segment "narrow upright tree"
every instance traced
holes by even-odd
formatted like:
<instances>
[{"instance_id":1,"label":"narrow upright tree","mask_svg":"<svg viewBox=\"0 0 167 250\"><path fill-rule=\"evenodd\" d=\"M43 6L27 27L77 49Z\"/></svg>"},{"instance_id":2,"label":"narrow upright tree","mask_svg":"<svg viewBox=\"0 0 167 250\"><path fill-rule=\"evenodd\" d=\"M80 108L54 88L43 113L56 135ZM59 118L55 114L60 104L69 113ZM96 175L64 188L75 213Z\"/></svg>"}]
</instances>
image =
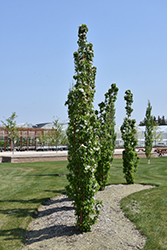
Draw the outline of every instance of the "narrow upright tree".
<instances>
[{"instance_id":1,"label":"narrow upright tree","mask_svg":"<svg viewBox=\"0 0 167 250\"><path fill-rule=\"evenodd\" d=\"M72 89L70 90L66 104L68 107L69 124L67 134L69 143L68 148L68 165L69 173L67 177L69 184L66 188L67 194L69 198L73 198L74 202L73 203L75 207L76 225L81 231L89 231L92 225L96 222L101 206L101 202L100 202L94 198L95 193L98 191L99 187L95 177L95 173L100 154L99 142L96 133L99 127L98 121L93 109L93 102L95 90L95 84L96 68L92 66L94 53L93 52L93 46L91 43L87 43L87 35L88 29L86 25L80 25L78 32L78 51L74 52L75 74L73 78L76 82Z\"/></svg>"},{"instance_id":2,"label":"narrow upright tree","mask_svg":"<svg viewBox=\"0 0 167 250\"><path fill-rule=\"evenodd\" d=\"M115 102L117 98L118 89L116 86L116 84L112 84L111 87L105 95L105 101L98 104L100 110L95 112L98 116L98 121L100 122L99 137L101 151L101 155L95 175L98 182L100 186L100 190L104 190L105 186L106 186L110 168L113 160L113 155L115 147L116 136L115 129Z\"/></svg>"},{"instance_id":3,"label":"narrow upright tree","mask_svg":"<svg viewBox=\"0 0 167 250\"><path fill-rule=\"evenodd\" d=\"M137 170L137 166L139 159L138 155L135 150L137 144L137 140L135 137L135 135L137 132L135 128L135 126L136 120L130 118L133 110L131 107L131 106L133 102L133 95L130 90L126 90L124 98L126 102L126 106L125 106L127 117L124 118L124 121L121 127L122 138L124 142L124 148L125 150L123 152L123 170L124 176L128 184L133 184L134 182L134 174Z\"/></svg>"},{"instance_id":4,"label":"narrow upright tree","mask_svg":"<svg viewBox=\"0 0 167 250\"><path fill-rule=\"evenodd\" d=\"M146 110L145 121L146 125L145 126L145 133L144 131L145 139L145 153L148 160L148 164L150 164L151 153L153 145L153 130L154 126L153 117L151 114L152 107L150 101L148 101L148 105Z\"/></svg>"}]
</instances>

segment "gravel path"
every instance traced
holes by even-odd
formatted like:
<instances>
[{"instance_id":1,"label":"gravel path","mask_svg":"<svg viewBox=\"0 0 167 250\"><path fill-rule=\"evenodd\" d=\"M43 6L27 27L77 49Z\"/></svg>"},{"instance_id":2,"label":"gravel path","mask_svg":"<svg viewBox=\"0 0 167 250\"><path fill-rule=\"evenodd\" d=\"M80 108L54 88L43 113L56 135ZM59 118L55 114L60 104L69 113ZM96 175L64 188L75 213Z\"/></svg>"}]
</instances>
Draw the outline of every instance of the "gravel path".
<instances>
[{"instance_id":1,"label":"gravel path","mask_svg":"<svg viewBox=\"0 0 167 250\"><path fill-rule=\"evenodd\" d=\"M23 250L37 250L41 249L48 250L67 250L71 249L76 250L101 250L105 249L116 250L130 250L141 249L145 244L146 240L128 219L124 215L120 207L120 200L124 197L132 193L145 189L151 188L152 186L141 185L137 184L129 185L123 185L115 185L107 186L105 190L97 193L96 197L102 201L104 206L101 211L98 222L92 226L91 232L81 234L75 227L74 209L71 204L72 202L64 195L51 199L44 205L40 207L38 217L32 221L26 234L26 243Z\"/></svg>"}]
</instances>

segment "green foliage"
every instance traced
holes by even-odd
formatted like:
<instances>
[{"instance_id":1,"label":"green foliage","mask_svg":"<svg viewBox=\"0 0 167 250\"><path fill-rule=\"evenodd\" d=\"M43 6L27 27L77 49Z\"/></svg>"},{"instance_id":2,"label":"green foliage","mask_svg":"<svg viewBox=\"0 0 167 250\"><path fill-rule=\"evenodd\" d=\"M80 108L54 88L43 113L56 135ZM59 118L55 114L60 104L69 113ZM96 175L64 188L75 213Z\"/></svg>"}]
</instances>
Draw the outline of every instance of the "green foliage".
<instances>
[{"instance_id":1,"label":"green foliage","mask_svg":"<svg viewBox=\"0 0 167 250\"><path fill-rule=\"evenodd\" d=\"M3 137L0 137L0 147L3 147L4 146L4 142Z\"/></svg>"},{"instance_id":2,"label":"green foliage","mask_svg":"<svg viewBox=\"0 0 167 250\"><path fill-rule=\"evenodd\" d=\"M145 117L146 115L145 123L146 125L144 134L145 136L145 153L148 160L148 163L150 163L151 153L153 145L153 116L151 114L152 107L150 101L148 101L148 106L146 110L146 113Z\"/></svg>"},{"instance_id":3,"label":"green foliage","mask_svg":"<svg viewBox=\"0 0 167 250\"><path fill-rule=\"evenodd\" d=\"M62 140L64 136L63 130L62 127L63 129L63 124L59 122L59 118L56 118L56 120L54 116L52 131L51 136L52 134L51 143L52 141L52 145L56 145L56 148L60 143L61 145Z\"/></svg>"},{"instance_id":4,"label":"green foliage","mask_svg":"<svg viewBox=\"0 0 167 250\"><path fill-rule=\"evenodd\" d=\"M128 90L125 92L125 96L124 98L126 102L126 108L125 106L127 117L124 118L124 121L121 127L122 138L124 142L124 148L125 150L123 152L123 170L124 176L128 184L133 184L134 182L134 174L137 170L137 167L139 159L138 155L135 150L137 144L137 140L135 137L135 135L137 132L135 128L136 119L130 119L131 114L133 110L131 107L131 106L133 102L133 95L130 90Z\"/></svg>"},{"instance_id":5,"label":"green foliage","mask_svg":"<svg viewBox=\"0 0 167 250\"><path fill-rule=\"evenodd\" d=\"M162 125L167 125L167 118L166 120L164 114L161 119L160 115L159 117L158 115L157 124Z\"/></svg>"},{"instance_id":6,"label":"green foliage","mask_svg":"<svg viewBox=\"0 0 167 250\"><path fill-rule=\"evenodd\" d=\"M154 115L153 117L154 123L155 126L155 124L158 125L167 125L167 118L166 120L164 115L163 114L162 119L159 115L157 119ZM145 126L146 125L145 121L146 123L146 119L145 117L143 121L140 121L139 127L140 126Z\"/></svg>"},{"instance_id":7,"label":"green foliage","mask_svg":"<svg viewBox=\"0 0 167 250\"><path fill-rule=\"evenodd\" d=\"M98 120L100 123L100 128L98 132L99 139L100 143L101 153L101 157L99 161L98 160L98 165L97 170L95 174L97 180L100 186L100 190L104 189L106 185L109 173L109 170L111 166L113 159L113 155L115 147L116 135L114 128L115 128L115 104L114 104L117 98L118 89L116 86L116 84L112 84L111 87L105 95L105 101L98 104L99 106L99 114L97 110L96 113L98 116Z\"/></svg>"},{"instance_id":8,"label":"green foliage","mask_svg":"<svg viewBox=\"0 0 167 250\"><path fill-rule=\"evenodd\" d=\"M15 120L17 117L16 112L13 112L11 116L8 118L4 120L7 122L1 121L4 127L4 129L8 135L8 138L12 141L13 153L14 151L14 142L16 138L17 140L18 136L18 128L16 126L16 120Z\"/></svg>"},{"instance_id":9,"label":"green foliage","mask_svg":"<svg viewBox=\"0 0 167 250\"><path fill-rule=\"evenodd\" d=\"M65 131L63 131L63 123L60 123L58 118L53 117L53 125L51 131L44 131L44 133L40 133L39 140L39 144L43 146L45 145L50 146L56 146L56 149L58 145L63 145L68 144L68 141L67 136Z\"/></svg>"},{"instance_id":10,"label":"green foliage","mask_svg":"<svg viewBox=\"0 0 167 250\"><path fill-rule=\"evenodd\" d=\"M40 144L43 148L48 142L49 138L49 134L47 133L40 133L38 140L39 146Z\"/></svg>"},{"instance_id":11,"label":"green foliage","mask_svg":"<svg viewBox=\"0 0 167 250\"><path fill-rule=\"evenodd\" d=\"M163 139L161 130L160 132L159 129L160 128L158 124L156 123L154 123L153 130L153 140L155 144L154 144L156 147L157 143L157 142L161 142Z\"/></svg>"},{"instance_id":12,"label":"green foliage","mask_svg":"<svg viewBox=\"0 0 167 250\"><path fill-rule=\"evenodd\" d=\"M69 184L66 188L68 197L73 198L75 207L76 225L82 231L89 231L92 225L96 222L102 203L94 199L94 194L98 191L99 187L95 177L95 173L100 154L99 149L99 144L96 131L99 129L99 124L93 110L93 102L95 90L95 84L96 68L92 65L94 53L93 52L93 46L91 43L87 43L87 35L88 29L86 25L80 25L78 33L78 51L74 53L75 74L73 78L77 82L70 91L68 95L68 99L66 103L68 107L69 124L67 133L69 144L68 159L69 161L68 168L70 172L67 177Z\"/></svg>"}]
</instances>

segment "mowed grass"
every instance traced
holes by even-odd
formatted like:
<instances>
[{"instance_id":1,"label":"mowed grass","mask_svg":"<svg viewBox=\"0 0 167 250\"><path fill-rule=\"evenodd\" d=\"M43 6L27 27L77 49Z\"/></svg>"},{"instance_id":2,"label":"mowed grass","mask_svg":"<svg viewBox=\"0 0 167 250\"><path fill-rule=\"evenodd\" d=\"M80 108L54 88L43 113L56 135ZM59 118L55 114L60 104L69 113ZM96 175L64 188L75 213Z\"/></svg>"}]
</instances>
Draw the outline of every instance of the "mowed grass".
<instances>
[{"instance_id":1,"label":"mowed grass","mask_svg":"<svg viewBox=\"0 0 167 250\"><path fill-rule=\"evenodd\" d=\"M125 212L126 216L132 221L136 224L137 228L147 237L147 241L145 246L142 250L163 250L167 249L167 157L162 157L158 158L151 159L151 163L152 164L148 165L146 159L141 159L138 171L138 174L136 174L136 182L144 184L154 184L158 186L152 189L141 191L137 193L132 194L121 201L121 206Z\"/></svg>"},{"instance_id":2,"label":"mowed grass","mask_svg":"<svg viewBox=\"0 0 167 250\"><path fill-rule=\"evenodd\" d=\"M64 175L68 173L67 167L67 161L62 161L60 162L44 162L19 164L3 163L0 164L0 244L0 250L15 250L22 249L24 241L25 233L27 227L29 223L36 214L38 207L47 199L61 194L65 192L65 185L67 185L67 180ZM167 249L167 166L167 157L161 157L157 158L152 158L149 166L146 159L141 159L135 179L135 183L148 184L156 185L157 187L153 189L146 190L136 193L124 198L121 203L122 208L124 209L126 214L148 238L146 245L143 249L152 250L158 250ZM110 177L107 184L117 184L121 183L126 184L122 171L122 160L118 159L113 161L112 167L110 171Z\"/></svg>"},{"instance_id":3,"label":"mowed grass","mask_svg":"<svg viewBox=\"0 0 167 250\"><path fill-rule=\"evenodd\" d=\"M140 163L135 178L135 183L145 184L156 185L156 188L141 191L130 195L121 200L121 208L125 211L125 215L132 221L136 224L137 228L147 237L147 241L145 246L142 250L163 250L167 249L167 157L161 157L157 158L151 158L151 165L147 164L147 159L140 159ZM110 170L110 176L109 183L112 184L122 183L126 184L125 179L123 179L123 174L121 178L122 164L122 160L115 160L113 164L113 169Z\"/></svg>"},{"instance_id":4,"label":"mowed grass","mask_svg":"<svg viewBox=\"0 0 167 250\"><path fill-rule=\"evenodd\" d=\"M43 202L49 198L65 193L65 185L67 185L67 180L65 176L60 176L67 174L67 167L66 169L67 162L60 161L62 162L54 162L22 163L17 164L9 163L1 163L0 166L0 250L11 250L22 249L23 243L24 243L25 231L29 223L36 214L38 208Z\"/></svg>"}]
</instances>

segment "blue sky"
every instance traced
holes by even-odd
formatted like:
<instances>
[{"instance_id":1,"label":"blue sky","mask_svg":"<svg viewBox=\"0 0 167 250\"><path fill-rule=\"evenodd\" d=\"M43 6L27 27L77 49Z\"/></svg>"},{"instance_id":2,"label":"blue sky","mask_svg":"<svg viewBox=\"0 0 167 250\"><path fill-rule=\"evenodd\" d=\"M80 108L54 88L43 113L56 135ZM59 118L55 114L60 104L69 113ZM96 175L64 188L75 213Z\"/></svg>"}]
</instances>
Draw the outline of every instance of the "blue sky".
<instances>
[{"instance_id":1,"label":"blue sky","mask_svg":"<svg viewBox=\"0 0 167 250\"><path fill-rule=\"evenodd\" d=\"M1 93L0 98L1 102L0 115L0 120L7 118L15 111L18 116L17 123L21 123L28 122L32 123L51 122L54 116L59 117L60 121L68 121L67 107L64 106L68 93L70 85L73 81L74 69L73 52L77 50L78 28L79 24L85 24L89 27L88 38L88 42L92 42L94 49L94 64L97 68L96 85L96 91L94 105L96 110L98 103L104 100L104 95L107 91L113 82L117 84L119 91L116 106L116 124L121 125L125 116L125 107L124 94L127 89L131 90L134 96L133 110L132 117L136 119L137 124L144 118L148 100L150 100L152 107L152 114L156 116L164 114L167 119L167 103L166 105L167 88L167 0L86 0L84 1L74 0L0 0L0 7L0 87Z\"/></svg>"}]
</instances>

